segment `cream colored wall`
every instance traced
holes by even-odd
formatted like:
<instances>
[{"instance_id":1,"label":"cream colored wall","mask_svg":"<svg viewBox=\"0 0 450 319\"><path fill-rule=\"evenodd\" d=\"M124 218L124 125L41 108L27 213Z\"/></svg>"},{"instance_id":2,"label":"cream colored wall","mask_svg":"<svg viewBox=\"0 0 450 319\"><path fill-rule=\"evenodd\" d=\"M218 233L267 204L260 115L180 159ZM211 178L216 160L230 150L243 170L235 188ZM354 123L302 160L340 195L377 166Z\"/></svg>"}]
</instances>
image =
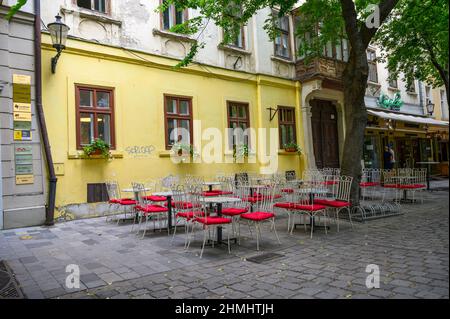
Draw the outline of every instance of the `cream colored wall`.
<instances>
[{"instance_id":1,"label":"cream colored wall","mask_svg":"<svg viewBox=\"0 0 450 319\"><path fill-rule=\"evenodd\" d=\"M58 63L56 74L50 73L50 59L55 53L51 47L49 36L43 36L43 95L45 112L54 161L59 175L58 179L57 206L86 202L86 183L98 183L113 179L118 180L122 187L129 186L132 181L143 181L172 174L193 174L207 176L213 176L219 172L253 171L258 172L264 166L259 164L174 164L169 157L169 152L165 150L163 105L163 94L173 94L193 97L193 120L201 120L202 128L215 127L223 132L227 125L226 100L249 102L251 127L277 127L277 117L269 123L269 112L265 108L280 105L295 106L297 110L297 128L298 140L302 145L299 91L300 87L296 82L270 77L235 72L222 69L209 68L209 72L196 65L182 70L175 70L171 67L176 61L155 56L140 54L142 60L122 50L80 41L70 40ZM111 87L115 90L115 132L117 149L113 151L114 159L109 162L103 159L82 159L82 151L76 150L75 84L80 84ZM306 167L305 160L301 157L280 153L278 171L295 170L300 174L300 169ZM150 154L140 158L127 153L127 147L153 146L155 150ZM224 149L225 158L232 159L231 152Z\"/></svg>"},{"instance_id":2,"label":"cream colored wall","mask_svg":"<svg viewBox=\"0 0 450 319\"><path fill-rule=\"evenodd\" d=\"M449 112L445 93L444 94L444 99L442 104L441 101L441 91L445 92L445 91L445 87L440 87L438 88L432 89L432 101L435 105L434 113L433 116L435 119L447 121L449 120Z\"/></svg>"}]
</instances>

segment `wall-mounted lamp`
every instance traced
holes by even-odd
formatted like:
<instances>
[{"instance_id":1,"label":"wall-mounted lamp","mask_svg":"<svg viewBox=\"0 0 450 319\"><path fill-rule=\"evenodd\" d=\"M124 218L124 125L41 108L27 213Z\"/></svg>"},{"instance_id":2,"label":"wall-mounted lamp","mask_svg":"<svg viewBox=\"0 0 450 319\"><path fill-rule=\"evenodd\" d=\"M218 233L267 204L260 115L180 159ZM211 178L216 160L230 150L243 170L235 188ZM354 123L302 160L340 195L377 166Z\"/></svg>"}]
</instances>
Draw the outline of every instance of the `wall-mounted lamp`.
<instances>
[{"instance_id":1,"label":"wall-mounted lamp","mask_svg":"<svg viewBox=\"0 0 450 319\"><path fill-rule=\"evenodd\" d=\"M55 16L56 21L47 25L47 27L50 33L53 45L53 46L57 51L57 55L51 59L51 68L53 75L56 70L56 66L61 53L65 48L68 32L71 29L61 21L61 17L59 14Z\"/></svg>"},{"instance_id":2,"label":"wall-mounted lamp","mask_svg":"<svg viewBox=\"0 0 450 319\"><path fill-rule=\"evenodd\" d=\"M429 100L426 106L427 110L429 116L432 116L434 112L435 104L433 103Z\"/></svg>"}]
</instances>

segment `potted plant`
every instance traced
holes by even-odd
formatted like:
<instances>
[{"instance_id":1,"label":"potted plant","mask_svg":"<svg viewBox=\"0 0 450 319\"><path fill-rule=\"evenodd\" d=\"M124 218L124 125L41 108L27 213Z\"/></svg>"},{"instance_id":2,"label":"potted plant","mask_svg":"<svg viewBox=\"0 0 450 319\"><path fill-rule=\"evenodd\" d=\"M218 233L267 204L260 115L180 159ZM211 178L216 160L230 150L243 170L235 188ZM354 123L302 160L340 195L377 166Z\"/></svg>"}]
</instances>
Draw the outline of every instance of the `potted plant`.
<instances>
[{"instance_id":1,"label":"potted plant","mask_svg":"<svg viewBox=\"0 0 450 319\"><path fill-rule=\"evenodd\" d=\"M292 153L296 152L300 155L302 152L301 147L297 144L294 142L291 142L284 144L283 147L286 152L290 152Z\"/></svg>"},{"instance_id":2,"label":"potted plant","mask_svg":"<svg viewBox=\"0 0 450 319\"><path fill-rule=\"evenodd\" d=\"M233 156L235 159L238 158L248 157L249 153L249 148L247 144L240 144L238 145L233 145Z\"/></svg>"},{"instance_id":3,"label":"potted plant","mask_svg":"<svg viewBox=\"0 0 450 319\"><path fill-rule=\"evenodd\" d=\"M101 139L97 138L90 144L83 147L83 151L84 153L87 157L96 156L101 156L105 158L111 158L110 147L111 146Z\"/></svg>"},{"instance_id":4,"label":"potted plant","mask_svg":"<svg viewBox=\"0 0 450 319\"><path fill-rule=\"evenodd\" d=\"M171 149L172 154L173 154L180 157L186 157L191 156L189 157L194 157L197 155L196 153L193 145L185 143L181 143L177 142L178 143L174 143ZM184 161L183 158L182 161Z\"/></svg>"}]
</instances>

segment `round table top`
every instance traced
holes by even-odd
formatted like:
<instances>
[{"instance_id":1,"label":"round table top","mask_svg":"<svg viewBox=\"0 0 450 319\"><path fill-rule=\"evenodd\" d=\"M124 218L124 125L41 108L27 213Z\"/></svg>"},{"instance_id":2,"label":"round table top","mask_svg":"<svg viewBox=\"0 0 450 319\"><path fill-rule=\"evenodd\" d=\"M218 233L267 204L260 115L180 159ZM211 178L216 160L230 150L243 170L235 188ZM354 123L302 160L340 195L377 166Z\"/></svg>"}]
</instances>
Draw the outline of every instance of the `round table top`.
<instances>
[{"instance_id":1,"label":"round table top","mask_svg":"<svg viewBox=\"0 0 450 319\"><path fill-rule=\"evenodd\" d=\"M123 192L127 192L131 193L136 191L132 188L126 188L121 190ZM146 191L151 191L151 189L149 188L146 188L142 190Z\"/></svg>"},{"instance_id":2,"label":"round table top","mask_svg":"<svg viewBox=\"0 0 450 319\"><path fill-rule=\"evenodd\" d=\"M238 187L249 188L266 188L270 186L268 185L241 185Z\"/></svg>"},{"instance_id":3,"label":"round table top","mask_svg":"<svg viewBox=\"0 0 450 319\"><path fill-rule=\"evenodd\" d=\"M200 200L206 203L230 203L241 202L241 199L233 197L230 197L219 196L215 197L205 197Z\"/></svg>"},{"instance_id":4,"label":"round table top","mask_svg":"<svg viewBox=\"0 0 450 319\"><path fill-rule=\"evenodd\" d=\"M173 196L173 192L171 191L168 191L164 192L158 192L152 193L152 195L157 196Z\"/></svg>"},{"instance_id":5,"label":"round table top","mask_svg":"<svg viewBox=\"0 0 450 319\"><path fill-rule=\"evenodd\" d=\"M426 165L431 164L429 165L434 164L440 164L440 162L416 162L416 164L428 164Z\"/></svg>"},{"instance_id":6,"label":"round table top","mask_svg":"<svg viewBox=\"0 0 450 319\"><path fill-rule=\"evenodd\" d=\"M206 181L208 182L203 182L203 185L212 186L217 185L221 185L221 183L216 181L208 181L210 182Z\"/></svg>"},{"instance_id":7,"label":"round table top","mask_svg":"<svg viewBox=\"0 0 450 319\"><path fill-rule=\"evenodd\" d=\"M320 194L324 194L328 193L328 190L323 188L299 188L298 191L300 193L311 193Z\"/></svg>"}]
</instances>

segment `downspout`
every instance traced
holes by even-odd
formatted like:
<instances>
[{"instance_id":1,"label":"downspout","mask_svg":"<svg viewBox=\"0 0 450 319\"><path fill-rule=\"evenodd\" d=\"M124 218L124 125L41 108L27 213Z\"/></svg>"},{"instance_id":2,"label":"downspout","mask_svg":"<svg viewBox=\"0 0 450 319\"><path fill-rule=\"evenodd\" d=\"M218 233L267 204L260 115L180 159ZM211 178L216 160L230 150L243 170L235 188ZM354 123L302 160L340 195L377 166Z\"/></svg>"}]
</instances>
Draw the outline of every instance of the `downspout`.
<instances>
[{"instance_id":1,"label":"downspout","mask_svg":"<svg viewBox=\"0 0 450 319\"><path fill-rule=\"evenodd\" d=\"M35 21L34 26L35 36L35 40L34 44L35 48L35 67L36 111L38 123L40 129L42 141L44 145L44 153L47 166L47 170L49 178L48 195L48 201L46 207L46 218L45 225L50 226L54 225L54 216L57 180L55 173L51 151L42 103L42 73L41 50L41 15L40 0L34 0Z\"/></svg>"}]
</instances>

